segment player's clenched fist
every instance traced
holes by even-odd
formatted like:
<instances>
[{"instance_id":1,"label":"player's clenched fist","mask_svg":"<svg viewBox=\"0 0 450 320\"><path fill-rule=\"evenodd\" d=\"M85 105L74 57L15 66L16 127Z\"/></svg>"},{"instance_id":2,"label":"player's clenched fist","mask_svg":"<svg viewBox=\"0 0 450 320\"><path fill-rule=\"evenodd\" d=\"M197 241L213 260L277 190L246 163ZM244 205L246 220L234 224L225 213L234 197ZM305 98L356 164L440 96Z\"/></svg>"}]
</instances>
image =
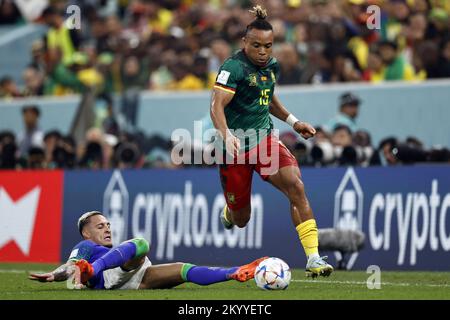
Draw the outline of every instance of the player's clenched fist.
<instances>
[{"instance_id":1,"label":"player's clenched fist","mask_svg":"<svg viewBox=\"0 0 450 320\"><path fill-rule=\"evenodd\" d=\"M225 142L226 148L227 153L235 157L239 154L240 146L240 140L232 134L228 132L225 138Z\"/></svg>"},{"instance_id":2,"label":"player's clenched fist","mask_svg":"<svg viewBox=\"0 0 450 320\"><path fill-rule=\"evenodd\" d=\"M316 131L314 127L308 123L304 122L296 122L294 125L294 130L301 135L304 139L308 139L312 137L316 134Z\"/></svg>"}]
</instances>

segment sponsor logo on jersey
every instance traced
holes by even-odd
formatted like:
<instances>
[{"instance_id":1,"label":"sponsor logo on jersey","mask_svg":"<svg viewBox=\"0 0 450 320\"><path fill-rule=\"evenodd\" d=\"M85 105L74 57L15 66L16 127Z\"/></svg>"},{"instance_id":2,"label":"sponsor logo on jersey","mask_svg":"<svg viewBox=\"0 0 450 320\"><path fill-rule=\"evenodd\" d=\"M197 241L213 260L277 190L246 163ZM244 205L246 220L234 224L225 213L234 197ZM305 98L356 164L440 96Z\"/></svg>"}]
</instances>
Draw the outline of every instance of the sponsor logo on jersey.
<instances>
[{"instance_id":1,"label":"sponsor logo on jersey","mask_svg":"<svg viewBox=\"0 0 450 320\"><path fill-rule=\"evenodd\" d=\"M228 202L231 204L235 204L236 203L235 194L233 193L228 192L227 195Z\"/></svg>"}]
</instances>

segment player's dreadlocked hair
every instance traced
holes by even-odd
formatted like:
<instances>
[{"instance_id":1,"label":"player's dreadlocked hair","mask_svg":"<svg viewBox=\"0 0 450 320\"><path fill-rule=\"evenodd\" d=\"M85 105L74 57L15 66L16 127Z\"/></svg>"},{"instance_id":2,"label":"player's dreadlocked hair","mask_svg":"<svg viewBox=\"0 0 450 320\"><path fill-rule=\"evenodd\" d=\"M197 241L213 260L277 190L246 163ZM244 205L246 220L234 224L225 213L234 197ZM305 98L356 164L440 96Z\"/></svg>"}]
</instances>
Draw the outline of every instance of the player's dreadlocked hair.
<instances>
[{"instance_id":1,"label":"player's dreadlocked hair","mask_svg":"<svg viewBox=\"0 0 450 320\"><path fill-rule=\"evenodd\" d=\"M256 17L254 21L248 25L247 26L246 31L246 35L250 30L254 29L261 30L273 30L272 26L266 19L268 15L267 16L267 11L259 5L257 5L251 10L248 11L256 16Z\"/></svg>"}]
</instances>

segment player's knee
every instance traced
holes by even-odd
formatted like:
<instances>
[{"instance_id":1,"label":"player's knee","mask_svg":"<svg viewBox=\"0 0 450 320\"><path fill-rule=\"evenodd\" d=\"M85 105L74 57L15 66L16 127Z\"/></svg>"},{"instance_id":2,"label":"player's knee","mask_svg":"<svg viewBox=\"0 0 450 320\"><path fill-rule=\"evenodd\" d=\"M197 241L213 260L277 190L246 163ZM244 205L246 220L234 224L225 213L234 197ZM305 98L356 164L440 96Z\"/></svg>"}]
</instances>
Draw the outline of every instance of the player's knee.
<instances>
[{"instance_id":1,"label":"player's knee","mask_svg":"<svg viewBox=\"0 0 450 320\"><path fill-rule=\"evenodd\" d=\"M183 273L183 268L188 265L190 265L190 264L183 262L174 262L176 263L171 263L171 267L172 265L175 269L179 269L181 274Z\"/></svg>"},{"instance_id":2,"label":"player's knee","mask_svg":"<svg viewBox=\"0 0 450 320\"><path fill-rule=\"evenodd\" d=\"M301 179L293 179L287 182L287 190L290 197L294 196L298 196L303 197L305 190L304 185Z\"/></svg>"},{"instance_id":3,"label":"player's knee","mask_svg":"<svg viewBox=\"0 0 450 320\"><path fill-rule=\"evenodd\" d=\"M304 183L303 183L301 179L296 179L295 186L295 187L299 192L304 193L305 191Z\"/></svg>"},{"instance_id":4,"label":"player's knee","mask_svg":"<svg viewBox=\"0 0 450 320\"><path fill-rule=\"evenodd\" d=\"M135 238L129 241L133 242L136 246L136 257L141 257L146 256L149 251L149 243L146 239L142 238Z\"/></svg>"}]
</instances>

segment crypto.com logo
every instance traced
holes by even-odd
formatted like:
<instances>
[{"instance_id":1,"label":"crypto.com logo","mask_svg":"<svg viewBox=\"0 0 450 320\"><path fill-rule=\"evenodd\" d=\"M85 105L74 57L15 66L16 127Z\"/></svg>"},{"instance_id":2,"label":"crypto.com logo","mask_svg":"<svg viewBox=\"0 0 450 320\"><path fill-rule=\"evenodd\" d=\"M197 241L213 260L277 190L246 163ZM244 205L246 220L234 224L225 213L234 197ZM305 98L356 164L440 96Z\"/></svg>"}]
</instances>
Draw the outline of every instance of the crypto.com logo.
<instances>
[{"instance_id":1,"label":"crypto.com logo","mask_svg":"<svg viewBox=\"0 0 450 320\"><path fill-rule=\"evenodd\" d=\"M334 219L334 228L342 230L362 230L363 208L363 192L355 172L353 168L349 167L347 170L335 194ZM356 252L351 255L347 265L347 269L351 269L359 253ZM340 252L335 252L337 261L342 259Z\"/></svg>"},{"instance_id":2,"label":"crypto.com logo","mask_svg":"<svg viewBox=\"0 0 450 320\"><path fill-rule=\"evenodd\" d=\"M104 194L103 205L103 213L111 223L112 240L114 247L127 239L129 195L126 185L119 170L115 170L108 184Z\"/></svg>"},{"instance_id":3,"label":"crypto.com logo","mask_svg":"<svg viewBox=\"0 0 450 320\"><path fill-rule=\"evenodd\" d=\"M0 261L9 262L60 262L62 190L63 172L55 170L51 172L39 171L18 172L12 171L0 172Z\"/></svg>"},{"instance_id":4,"label":"crypto.com logo","mask_svg":"<svg viewBox=\"0 0 450 320\"><path fill-rule=\"evenodd\" d=\"M8 191L0 186L0 217L2 224L0 232L0 249L10 241L12 241L16 243L23 254L27 256L30 254L31 239L35 222L41 189L37 186L25 194L15 201L11 197L8 193Z\"/></svg>"}]
</instances>

